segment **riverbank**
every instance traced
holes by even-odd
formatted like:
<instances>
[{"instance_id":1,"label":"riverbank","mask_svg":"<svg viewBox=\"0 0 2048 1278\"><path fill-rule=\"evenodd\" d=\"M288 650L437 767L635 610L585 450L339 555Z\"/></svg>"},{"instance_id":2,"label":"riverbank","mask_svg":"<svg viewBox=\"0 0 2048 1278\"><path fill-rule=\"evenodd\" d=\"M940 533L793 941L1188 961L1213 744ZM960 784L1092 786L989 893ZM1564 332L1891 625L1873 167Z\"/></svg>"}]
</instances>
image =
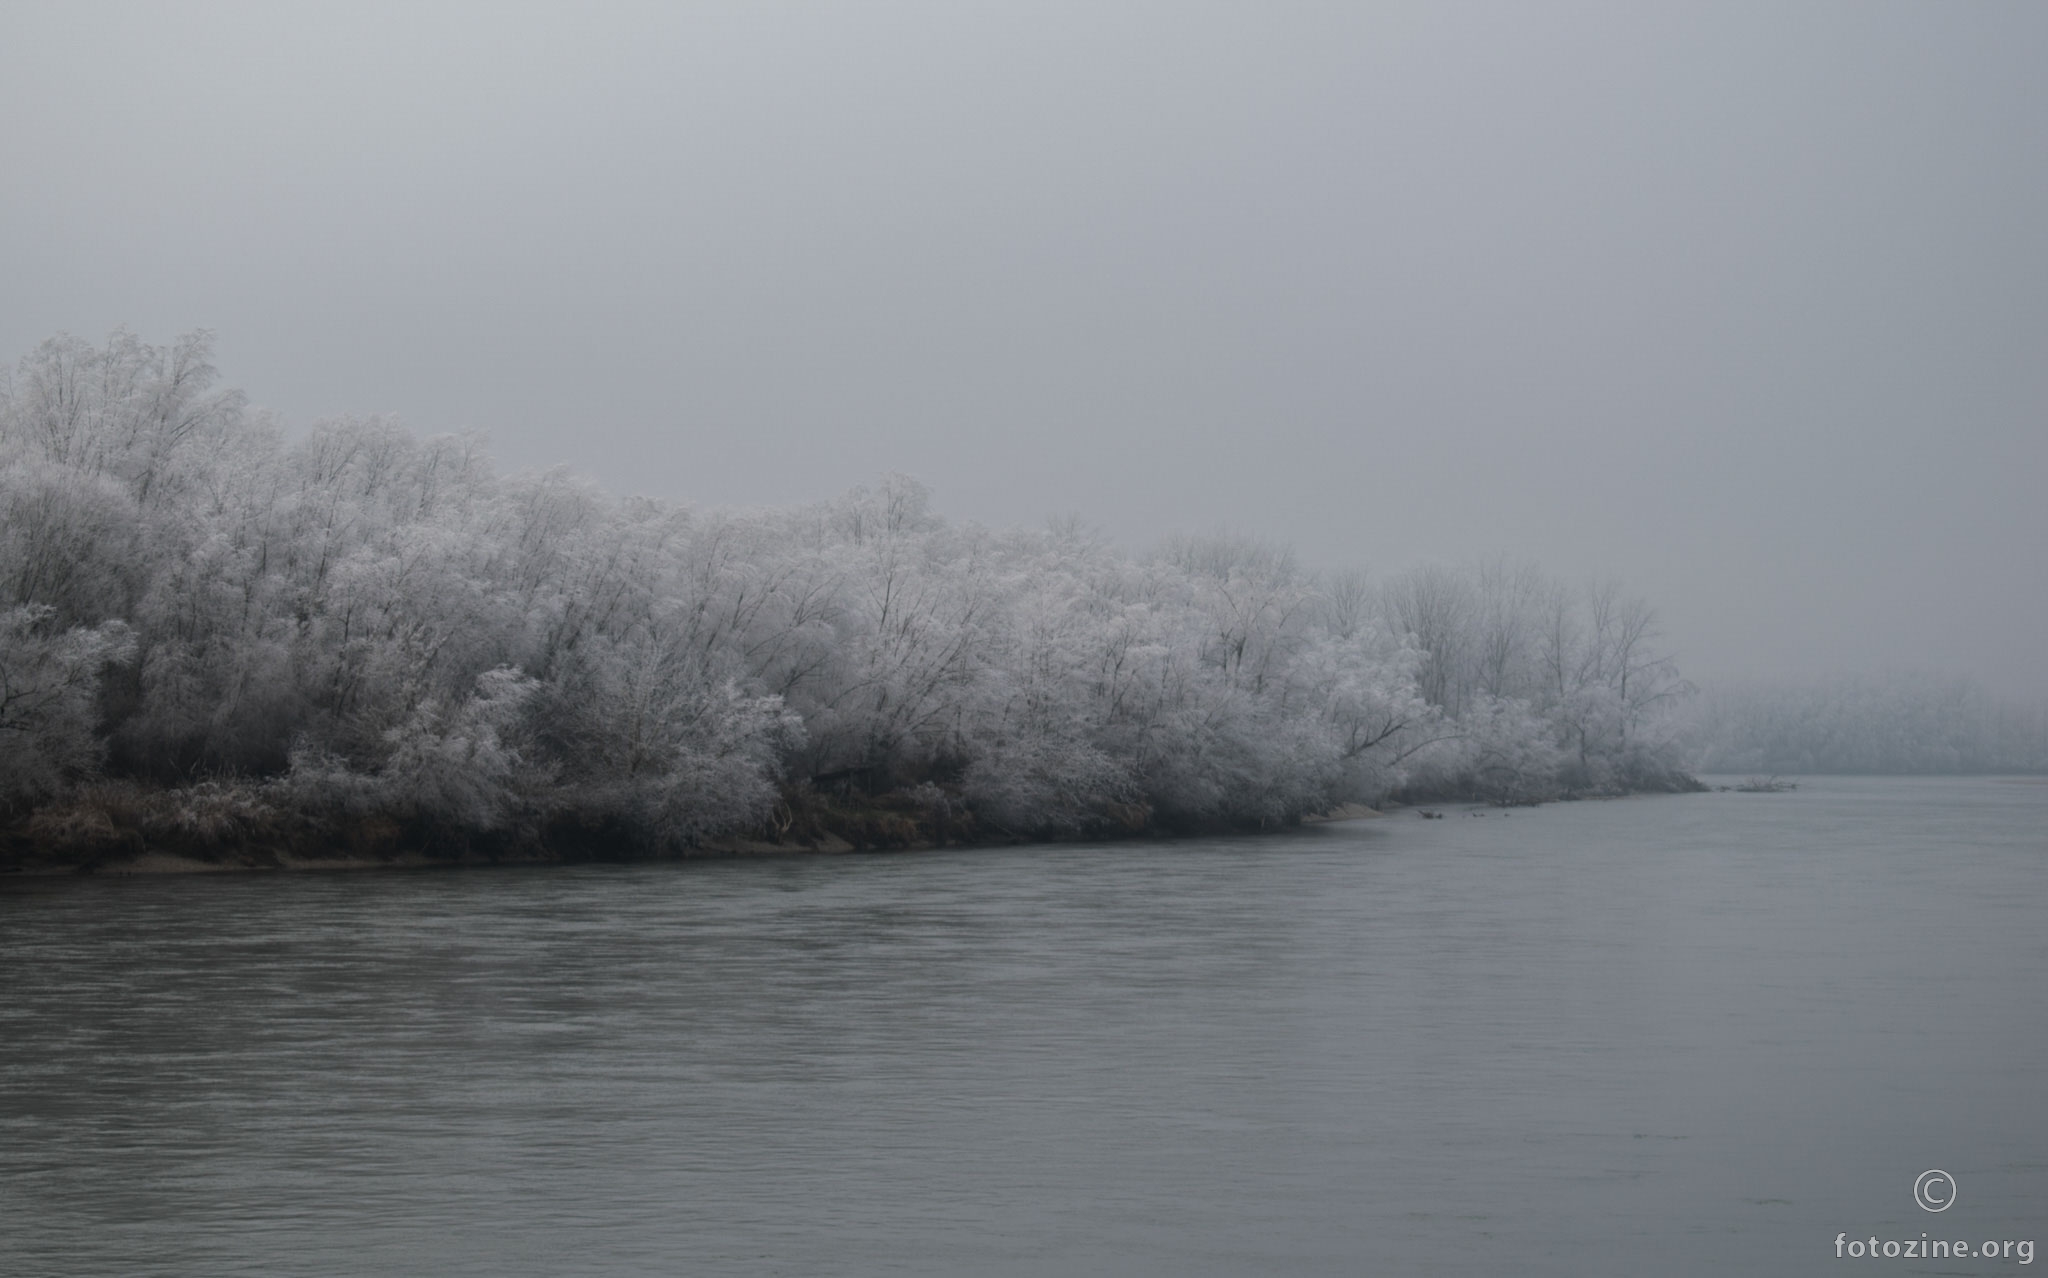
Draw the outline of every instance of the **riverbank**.
<instances>
[{"instance_id":1,"label":"riverbank","mask_svg":"<svg viewBox=\"0 0 2048 1278\"><path fill-rule=\"evenodd\" d=\"M0 823L0 874L32 876L182 874L558 864L918 850L1086 840L1159 838L1235 832L1255 828L1221 821L1208 828L1166 828L1142 805L1113 805L1087 826L1066 830L1013 831L988 827L955 797L935 788L874 796L821 794L806 787L788 787L765 828L698 839L679 846L649 846L612 827L561 815L499 830L465 830L389 812L306 812L278 803L273 790L254 782L207 782L184 788L148 787L129 782L103 782ZM1379 818L1380 810L1353 803L1299 818L1298 825Z\"/></svg>"},{"instance_id":2,"label":"riverbank","mask_svg":"<svg viewBox=\"0 0 2048 1278\"><path fill-rule=\"evenodd\" d=\"M653 846L623 826L564 812L532 814L525 822L493 830L464 829L400 812L298 808L274 782L208 781L185 787L153 787L126 780L85 785L64 798L0 822L0 874L25 876L192 874L662 861L1157 839L1248 833L1337 822L1377 819L1401 810L1440 816L1431 809L1483 802L1468 795L1405 795L1378 808L1353 802L1277 824L1230 821L1164 823L1144 804L1108 804L1091 820L1068 828L1019 831L987 825L957 794L933 785L872 795L787 786L763 827ZM1655 793L1707 788L1689 777L1689 784L1658 787Z\"/></svg>"}]
</instances>

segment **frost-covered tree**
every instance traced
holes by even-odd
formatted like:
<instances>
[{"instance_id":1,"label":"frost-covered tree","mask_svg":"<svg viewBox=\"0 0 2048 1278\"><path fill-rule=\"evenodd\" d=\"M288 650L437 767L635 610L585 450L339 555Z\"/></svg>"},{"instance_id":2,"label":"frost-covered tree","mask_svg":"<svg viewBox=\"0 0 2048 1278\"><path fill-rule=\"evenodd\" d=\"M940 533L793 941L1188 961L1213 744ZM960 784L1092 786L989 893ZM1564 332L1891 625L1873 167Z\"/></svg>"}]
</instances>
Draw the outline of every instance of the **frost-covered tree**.
<instances>
[{"instance_id":1,"label":"frost-covered tree","mask_svg":"<svg viewBox=\"0 0 2048 1278\"><path fill-rule=\"evenodd\" d=\"M899 475L804 508L750 512L701 511L612 495L565 471L502 477L473 436L421 439L387 418L339 418L292 437L216 382L204 333L158 349L120 332L103 345L54 338L23 359L0 396L0 798L44 803L97 769L147 785L237 787L240 798L184 805L249 823L259 808L438 847L569 838L586 844L657 850L825 818L899 831L910 814L1003 835L1272 824L1402 791L1517 800L1660 781L1674 750L1663 717L1684 687L1656 647L1649 610L1617 591L1569 592L1528 567L1424 568L1376 585L1361 573L1308 574L1287 549L1240 537L1179 538L1151 554L1123 554L1075 524L1000 533L939 518L921 484Z\"/></svg>"},{"instance_id":2,"label":"frost-covered tree","mask_svg":"<svg viewBox=\"0 0 2048 1278\"><path fill-rule=\"evenodd\" d=\"M1912 670L1806 681L1724 685L1709 690L1698 707L1689 732L1703 770L1711 772L1781 774L1816 773L1938 774L1972 772L2048 772L2048 703L1996 698L1969 680Z\"/></svg>"},{"instance_id":3,"label":"frost-covered tree","mask_svg":"<svg viewBox=\"0 0 2048 1278\"><path fill-rule=\"evenodd\" d=\"M1647 603L1611 582L1576 590L1547 578L1535 566L1495 560L1462 570L1433 565L1396 579L1387 588L1382 615L1424 655L1417 685L1440 717L1430 749L1416 753L1408 767L1408 788L1414 793L1523 801L1560 794L1670 788L1689 784L1679 711L1692 690L1657 644L1656 613Z\"/></svg>"},{"instance_id":4,"label":"frost-covered tree","mask_svg":"<svg viewBox=\"0 0 2048 1278\"><path fill-rule=\"evenodd\" d=\"M65 782L96 772L104 746L94 734L99 683L104 668L129 656L132 642L127 626L116 620L91 628L62 628L48 606L27 606L0 611L0 805L38 798L58 790Z\"/></svg>"}]
</instances>

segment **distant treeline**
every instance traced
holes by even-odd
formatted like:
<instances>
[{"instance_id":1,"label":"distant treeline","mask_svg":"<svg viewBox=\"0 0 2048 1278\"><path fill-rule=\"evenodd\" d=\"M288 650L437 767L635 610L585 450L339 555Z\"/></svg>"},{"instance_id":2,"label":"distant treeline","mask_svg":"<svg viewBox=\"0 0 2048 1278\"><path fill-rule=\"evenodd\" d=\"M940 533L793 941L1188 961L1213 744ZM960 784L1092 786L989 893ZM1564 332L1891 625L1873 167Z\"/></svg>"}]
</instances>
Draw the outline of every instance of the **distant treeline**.
<instances>
[{"instance_id":1,"label":"distant treeline","mask_svg":"<svg viewBox=\"0 0 2048 1278\"><path fill-rule=\"evenodd\" d=\"M1655 647L1652 610L1617 588L1568 589L1531 568L1423 569L1385 581L1305 573L1287 551L1240 538L1192 538L1132 557L1074 527L1000 532L938 519L917 483L897 476L823 504L762 512L700 511L612 496L565 472L499 476L473 437L417 438L384 419L334 420L294 439L216 383L205 334L159 349L122 333L103 345L53 338L21 361L0 398L0 804L14 858L85 858L153 846L197 854L270 844L317 852L614 855L680 851L725 836L799 843L832 834L860 843L1284 825L1345 803L1404 794L1511 802L1687 785L1673 711L1689 688Z\"/></svg>"},{"instance_id":2,"label":"distant treeline","mask_svg":"<svg viewBox=\"0 0 2048 1278\"><path fill-rule=\"evenodd\" d=\"M1697 700L1693 738L1701 768L1707 772L1785 774L1937 774L2048 771L2048 703L1997 699L1968 679L1913 672L1900 672L1794 683L1756 684L1712 688Z\"/></svg>"}]
</instances>

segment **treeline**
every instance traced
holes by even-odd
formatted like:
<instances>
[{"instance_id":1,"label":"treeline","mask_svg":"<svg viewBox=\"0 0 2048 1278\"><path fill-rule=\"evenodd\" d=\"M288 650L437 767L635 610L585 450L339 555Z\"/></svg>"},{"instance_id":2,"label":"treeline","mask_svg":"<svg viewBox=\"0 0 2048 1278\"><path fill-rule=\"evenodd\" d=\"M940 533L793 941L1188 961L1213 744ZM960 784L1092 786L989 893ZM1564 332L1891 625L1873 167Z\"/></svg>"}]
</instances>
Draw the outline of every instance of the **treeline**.
<instances>
[{"instance_id":1,"label":"treeline","mask_svg":"<svg viewBox=\"0 0 2048 1278\"><path fill-rule=\"evenodd\" d=\"M1917 672L1898 672L1803 682L1718 686L1697 700L1695 738L1701 769L1710 772L1754 774L1925 774L2048 772L2048 703L2026 703L1996 698L1968 679Z\"/></svg>"},{"instance_id":2,"label":"treeline","mask_svg":"<svg viewBox=\"0 0 2048 1278\"><path fill-rule=\"evenodd\" d=\"M273 842L312 849L606 855L679 851L725 835L803 842L834 833L860 843L1272 825L1395 793L1516 801L1687 784L1670 712L1687 687L1655 647L1651 610L1617 589L1569 590L1526 568L1424 569L1384 583L1305 573L1288 552L1240 538L1193 538L1130 557L1074 527L1005 533L938 519L919 484L899 477L797 510L703 512L610 495L564 472L500 476L472 437L416 438L385 419L334 420L295 440L216 381L205 334L159 349L120 333L104 345L53 338L21 361L0 398L0 800L19 855L153 845L190 851Z\"/></svg>"}]
</instances>

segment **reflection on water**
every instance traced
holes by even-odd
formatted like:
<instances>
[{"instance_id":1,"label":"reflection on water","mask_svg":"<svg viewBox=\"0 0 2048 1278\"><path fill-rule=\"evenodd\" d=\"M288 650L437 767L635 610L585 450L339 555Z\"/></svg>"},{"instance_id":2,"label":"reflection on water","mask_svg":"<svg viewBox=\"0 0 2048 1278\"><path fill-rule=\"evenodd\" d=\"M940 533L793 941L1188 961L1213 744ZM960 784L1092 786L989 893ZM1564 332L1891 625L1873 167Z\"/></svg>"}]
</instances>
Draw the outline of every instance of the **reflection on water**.
<instances>
[{"instance_id":1,"label":"reflection on water","mask_svg":"<svg viewBox=\"0 0 2048 1278\"><path fill-rule=\"evenodd\" d=\"M1809 1273L1833 1263L1834 1236L2032 1238L2048 1233L2048 879L2048 788L1975 780L1814 782L1787 796L1713 794L1330 826L1272 838L645 866L131 880L9 881L0 891L0 1272L32 1274L928 1274ZM1911 1184L1929 1166L1956 1174L1958 1206L1938 1219L1913 1207ZM2011 1272L2011 1263L1939 1262L1942 1273Z\"/></svg>"}]
</instances>

